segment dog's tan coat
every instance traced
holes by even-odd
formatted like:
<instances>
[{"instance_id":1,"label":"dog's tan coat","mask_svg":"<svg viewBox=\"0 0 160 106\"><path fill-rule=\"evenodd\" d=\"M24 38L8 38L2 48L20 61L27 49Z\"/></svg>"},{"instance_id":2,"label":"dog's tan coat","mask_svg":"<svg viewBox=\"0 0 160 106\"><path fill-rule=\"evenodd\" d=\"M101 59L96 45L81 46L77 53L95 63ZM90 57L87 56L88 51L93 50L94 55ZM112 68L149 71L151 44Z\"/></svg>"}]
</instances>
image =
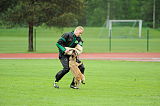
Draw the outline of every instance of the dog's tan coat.
<instances>
[{"instance_id":1,"label":"dog's tan coat","mask_svg":"<svg viewBox=\"0 0 160 106\"><path fill-rule=\"evenodd\" d=\"M74 77L75 86L78 87L80 86L81 82L84 82L85 81L85 77L81 72L78 67L80 64L83 64L81 63L77 63L76 60L76 56L74 55L72 56L70 56L69 61L69 66L72 73Z\"/></svg>"}]
</instances>

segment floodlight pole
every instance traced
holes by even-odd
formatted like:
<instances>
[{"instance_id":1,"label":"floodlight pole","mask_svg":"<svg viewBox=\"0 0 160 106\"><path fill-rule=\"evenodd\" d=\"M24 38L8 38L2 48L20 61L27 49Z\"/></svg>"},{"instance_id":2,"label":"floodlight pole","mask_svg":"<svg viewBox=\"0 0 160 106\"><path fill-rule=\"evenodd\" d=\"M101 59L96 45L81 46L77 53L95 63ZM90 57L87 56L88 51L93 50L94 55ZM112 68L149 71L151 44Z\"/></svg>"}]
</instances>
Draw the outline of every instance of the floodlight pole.
<instances>
[{"instance_id":1,"label":"floodlight pole","mask_svg":"<svg viewBox=\"0 0 160 106\"><path fill-rule=\"evenodd\" d=\"M107 14L106 26L108 29L109 25L110 13L110 2L108 0L108 7L107 5L108 9Z\"/></svg>"},{"instance_id":2,"label":"floodlight pole","mask_svg":"<svg viewBox=\"0 0 160 106\"><path fill-rule=\"evenodd\" d=\"M112 21L110 20L108 21L109 25L109 37L111 37L111 33L110 33L112 29Z\"/></svg>"},{"instance_id":3,"label":"floodlight pole","mask_svg":"<svg viewBox=\"0 0 160 106\"><path fill-rule=\"evenodd\" d=\"M139 38L141 38L142 26L142 20L139 20Z\"/></svg>"}]
</instances>

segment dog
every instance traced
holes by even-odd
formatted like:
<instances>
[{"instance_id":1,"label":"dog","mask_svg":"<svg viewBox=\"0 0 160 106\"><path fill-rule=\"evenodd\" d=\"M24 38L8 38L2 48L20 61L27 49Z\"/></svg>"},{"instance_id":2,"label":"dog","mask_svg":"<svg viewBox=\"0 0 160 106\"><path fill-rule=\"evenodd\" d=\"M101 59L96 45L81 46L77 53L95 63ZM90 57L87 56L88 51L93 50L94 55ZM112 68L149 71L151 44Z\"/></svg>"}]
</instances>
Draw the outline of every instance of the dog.
<instances>
[{"instance_id":1,"label":"dog","mask_svg":"<svg viewBox=\"0 0 160 106\"><path fill-rule=\"evenodd\" d=\"M73 50L75 50L77 55L80 55L83 51L83 47L78 44L77 44L75 48L65 47L66 50L69 50L69 52L64 54L68 55L72 55L73 54Z\"/></svg>"},{"instance_id":2,"label":"dog","mask_svg":"<svg viewBox=\"0 0 160 106\"><path fill-rule=\"evenodd\" d=\"M85 79L85 76L83 75L78 67L78 66L82 64L83 63L77 63L76 60L78 53L74 50L71 51L73 52L69 59L69 66L72 73L74 77L74 82L76 87L78 88L82 82L82 84L86 84L84 83Z\"/></svg>"}]
</instances>

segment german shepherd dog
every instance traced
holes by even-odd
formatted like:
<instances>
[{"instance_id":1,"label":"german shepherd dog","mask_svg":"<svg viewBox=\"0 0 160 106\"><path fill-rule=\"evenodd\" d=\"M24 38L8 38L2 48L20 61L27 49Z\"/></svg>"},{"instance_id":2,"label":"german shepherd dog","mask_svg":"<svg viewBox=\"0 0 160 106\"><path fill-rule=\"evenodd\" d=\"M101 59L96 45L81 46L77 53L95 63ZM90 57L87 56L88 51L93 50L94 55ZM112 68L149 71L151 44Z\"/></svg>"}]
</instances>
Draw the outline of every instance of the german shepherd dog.
<instances>
[{"instance_id":1,"label":"german shepherd dog","mask_svg":"<svg viewBox=\"0 0 160 106\"><path fill-rule=\"evenodd\" d=\"M77 54L75 50L73 50L73 52L69 59L69 66L72 73L74 77L75 86L78 87L79 87L81 83L84 84L86 83L84 83L85 79L85 76L83 75L78 67L78 66L82 64L83 63L78 63L76 62L77 56Z\"/></svg>"}]
</instances>

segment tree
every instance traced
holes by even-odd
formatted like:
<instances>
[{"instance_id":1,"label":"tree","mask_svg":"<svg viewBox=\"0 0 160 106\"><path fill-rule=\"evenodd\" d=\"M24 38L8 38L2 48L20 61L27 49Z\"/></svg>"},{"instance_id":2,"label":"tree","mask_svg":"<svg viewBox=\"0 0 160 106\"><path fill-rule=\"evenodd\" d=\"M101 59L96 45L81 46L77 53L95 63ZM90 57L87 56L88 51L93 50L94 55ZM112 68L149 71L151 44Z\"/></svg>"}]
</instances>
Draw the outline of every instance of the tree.
<instances>
[{"instance_id":1,"label":"tree","mask_svg":"<svg viewBox=\"0 0 160 106\"><path fill-rule=\"evenodd\" d=\"M86 0L86 10L87 24L89 26L102 26L104 23L107 17L107 13L108 15L107 11L108 5L109 0Z\"/></svg>"},{"instance_id":2,"label":"tree","mask_svg":"<svg viewBox=\"0 0 160 106\"><path fill-rule=\"evenodd\" d=\"M0 0L0 13L4 12L5 11L10 7L13 7L16 3L18 1L12 0Z\"/></svg>"},{"instance_id":3,"label":"tree","mask_svg":"<svg viewBox=\"0 0 160 106\"><path fill-rule=\"evenodd\" d=\"M14 7L7 8L7 10L3 12L2 17L3 15L3 20L7 21L5 22L10 22L10 24L14 25L18 24L19 25L28 25L29 31L28 35L29 39L28 51L33 51L33 28L34 26L38 26L44 23L48 26L55 26L59 27L72 26L77 25L81 15L82 15L82 11L84 6L83 3L85 1L81 0L40 0L26 0L20 1L22 0L17 0L17 1ZM5 1L9 1L7 0L2 0Z\"/></svg>"}]
</instances>

